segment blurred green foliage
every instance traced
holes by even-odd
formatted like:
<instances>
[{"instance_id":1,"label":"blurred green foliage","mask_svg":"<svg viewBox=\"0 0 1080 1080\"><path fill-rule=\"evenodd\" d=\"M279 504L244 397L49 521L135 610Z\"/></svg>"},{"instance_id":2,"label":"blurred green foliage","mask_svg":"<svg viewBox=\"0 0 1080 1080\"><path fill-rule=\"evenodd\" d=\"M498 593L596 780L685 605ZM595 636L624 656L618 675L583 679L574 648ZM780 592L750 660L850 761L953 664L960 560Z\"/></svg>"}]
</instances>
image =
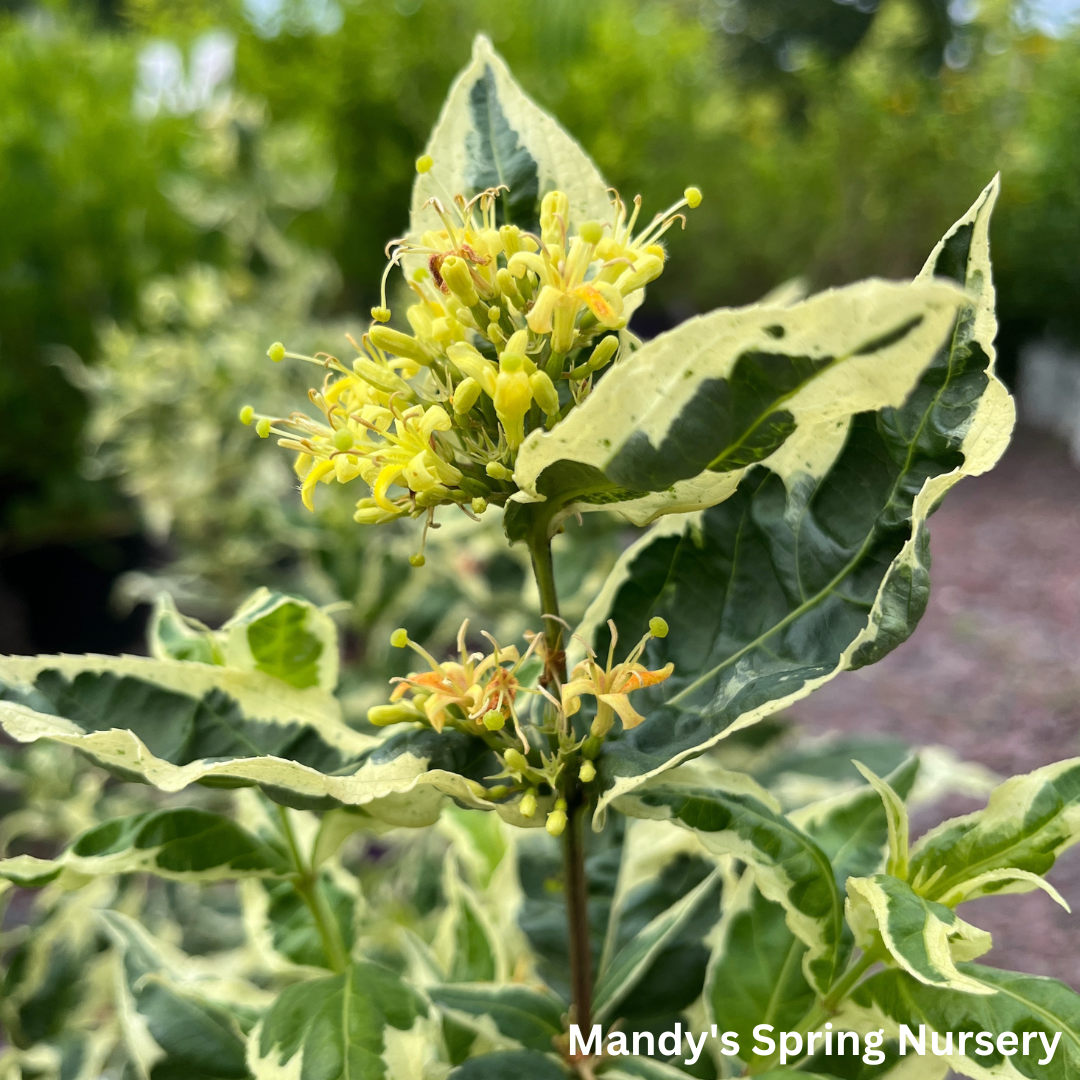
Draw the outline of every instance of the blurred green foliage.
<instances>
[{"instance_id":1,"label":"blurred green foliage","mask_svg":"<svg viewBox=\"0 0 1080 1080\"><path fill-rule=\"evenodd\" d=\"M648 334L698 309L750 301L796 274L818 287L867 275L911 276L936 238L997 169L1005 176L994 236L1001 318L1011 337L1051 332L1080 337L1080 273L1073 255L1080 241L1080 34L1053 40L1022 27L1009 0L946 5L940 0L882 0L881 4L812 0L355 0L119 0L109 5L48 0L0 7L0 223L0 545L31 545L46 535L134 528L111 486L79 479L76 464L84 401L53 365L73 351L92 368L101 355L153 356L172 379L143 375L162 422L142 417L144 471L116 452L107 466L181 560L201 555L225 592L246 588L257 569L289 562L285 549L320 553L311 566L355 562L357 546L304 542L280 508L251 533L207 504L186 537L147 492L168 487L169 454L187 453L187 475L211 483L217 461L163 435L189 416L178 396L185 388L214 395L217 425L258 375L261 351L273 339L324 344L326 332L362 326L376 292L385 241L404 229L413 167L447 87L479 29L489 33L530 93L560 117L624 194L643 193L646 213L667 206L691 182L706 193L690 224L693 247L669 233L673 257L639 318ZM140 53L151 42L175 42L191 67L192 43L211 29L237 39L235 89L271 120L276 157L229 192L230 180L207 181L206 115L137 117L131 109ZM315 163L327 182L319 197L265 201L271 189L303 184ZM237 239L254 206L274 244ZM201 289L224 304L201 323L188 310ZM222 537L231 530L248 544L228 548ZM283 251L316 273L285 267ZM222 430L211 439L220 449L234 436Z\"/></svg>"}]
</instances>

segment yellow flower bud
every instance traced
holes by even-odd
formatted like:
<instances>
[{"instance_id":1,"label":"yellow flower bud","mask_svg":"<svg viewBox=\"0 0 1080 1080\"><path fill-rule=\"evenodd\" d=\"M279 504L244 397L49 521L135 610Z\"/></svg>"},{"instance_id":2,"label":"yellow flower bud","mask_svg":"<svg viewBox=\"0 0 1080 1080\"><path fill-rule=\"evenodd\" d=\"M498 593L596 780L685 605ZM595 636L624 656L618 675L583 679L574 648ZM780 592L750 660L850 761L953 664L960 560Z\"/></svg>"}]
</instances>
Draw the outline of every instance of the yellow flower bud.
<instances>
[{"instance_id":1,"label":"yellow flower bud","mask_svg":"<svg viewBox=\"0 0 1080 1080\"><path fill-rule=\"evenodd\" d=\"M559 395L550 377L543 371L538 370L529 377L529 385L533 396L543 411L548 417L558 414L560 407Z\"/></svg>"},{"instance_id":2,"label":"yellow flower bud","mask_svg":"<svg viewBox=\"0 0 1080 1080\"><path fill-rule=\"evenodd\" d=\"M684 196L690 209L696 209L700 204L702 200L702 194L699 188L691 186L685 189Z\"/></svg>"},{"instance_id":3,"label":"yellow flower bud","mask_svg":"<svg viewBox=\"0 0 1080 1080\"><path fill-rule=\"evenodd\" d=\"M404 358L413 360L424 366L430 365L431 357L420 343L412 336L382 325L376 325L371 328L370 335L372 343L382 350Z\"/></svg>"},{"instance_id":4,"label":"yellow flower bud","mask_svg":"<svg viewBox=\"0 0 1080 1080\"><path fill-rule=\"evenodd\" d=\"M565 193L558 191L551 191L542 200L540 217L542 242L546 245L562 246L569 217L569 199Z\"/></svg>"},{"instance_id":5,"label":"yellow flower bud","mask_svg":"<svg viewBox=\"0 0 1080 1080\"><path fill-rule=\"evenodd\" d=\"M527 760L521 752L513 748L509 748L505 753L504 757L507 767L516 772L523 773L527 772L530 768Z\"/></svg>"},{"instance_id":6,"label":"yellow flower bud","mask_svg":"<svg viewBox=\"0 0 1080 1080\"><path fill-rule=\"evenodd\" d=\"M368 709L367 716L368 721L375 726L386 726L398 723L417 720L422 718L423 714L408 704L390 704L372 707Z\"/></svg>"},{"instance_id":7,"label":"yellow flower bud","mask_svg":"<svg viewBox=\"0 0 1080 1080\"><path fill-rule=\"evenodd\" d=\"M250 405L245 405L240 409L239 416L240 422L246 426L250 426L254 419L254 408Z\"/></svg>"},{"instance_id":8,"label":"yellow flower bud","mask_svg":"<svg viewBox=\"0 0 1080 1080\"><path fill-rule=\"evenodd\" d=\"M537 808L537 799L534 791L528 790L522 798L519 805L519 811L522 816L528 819L535 815Z\"/></svg>"},{"instance_id":9,"label":"yellow flower bud","mask_svg":"<svg viewBox=\"0 0 1080 1080\"><path fill-rule=\"evenodd\" d=\"M485 467L485 471L487 475L495 479L509 481L513 476L513 472L498 462L494 461L489 461Z\"/></svg>"},{"instance_id":10,"label":"yellow flower bud","mask_svg":"<svg viewBox=\"0 0 1080 1080\"><path fill-rule=\"evenodd\" d=\"M381 306L376 306L371 308L371 317L376 321L380 323L385 323L389 321L391 317L391 313L388 308Z\"/></svg>"},{"instance_id":11,"label":"yellow flower bud","mask_svg":"<svg viewBox=\"0 0 1080 1080\"><path fill-rule=\"evenodd\" d=\"M532 392L528 375L520 367L515 371L502 370L497 377L495 392L493 396L496 413L505 431L508 445L513 449L517 448L524 439L524 417L528 412L532 402ZM509 360L517 360L520 365L520 358L510 357Z\"/></svg>"},{"instance_id":12,"label":"yellow flower bud","mask_svg":"<svg viewBox=\"0 0 1080 1080\"><path fill-rule=\"evenodd\" d=\"M649 631L652 636L658 638L663 638L667 636L669 629L667 622L662 617L654 616L649 623Z\"/></svg>"},{"instance_id":13,"label":"yellow flower bud","mask_svg":"<svg viewBox=\"0 0 1080 1080\"><path fill-rule=\"evenodd\" d=\"M440 271L444 281L453 294L464 304L471 308L479 302L479 297L477 293L470 269L465 260L457 256L449 256L443 261Z\"/></svg>"},{"instance_id":14,"label":"yellow flower bud","mask_svg":"<svg viewBox=\"0 0 1080 1080\"><path fill-rule=\"evenodd\" d=\"M546 831L553 837L557 837L561 836L565 829L567 824L567 814L565 809L558 809L558 803L556 809L551 812L548 816L545 825Z\"/></svg>"},{"instance_id":15,"label":"yellow flower bud","mask_svg":"<svg viewBox=\"0 0 1080 1080\"><path fill-rule=\"evenodd\" d=\"M502 225L499 230L500 235L503 245L503 249L507 257L523 250L520 230L517 226L511 225Z\"/></svg>"},{"instance_id":16,"label":"yellow flower bud","mask_svg":"<svg viewBox=\"0 0 1080 1080\"><path fill-rule=\"evenodd\" d=\"M478 381L471 377L467 377L455 388L453 396L453 408L456 415L463 415L469 411L477 401L482 389Z\"/></svg>"},{"instance_id":17,"label":"yellow flower bud","mask_svg":"<svg viewBox=\"0 0 1080 1080\"><path fill-rule=\"evenodd\" d=\"M517 289L514 277L508 268L502 267L496 273L496 282L501 293L517 307L520 308L524 303Z\"/></svg>"},{"instance_id":18,"label":"yellow flower bud","mask_svg":"<svg viewBox=\"0 0 1080 1080\"><path fill-rule=\"evenodd\" d=\"M619 291L625 297L659 277L663 270L663 260L652 254L647 254L640 257L635 263L633 269L625 273L616 283Z\"/></svg>"},{"instance_id":19,"label":"yellow flower bud","mask_svg":"<svg viewBox=\"0 0 1080 1080\"><path fill-rule=\"evenodd\" d=\"M584 783L591 783L595 778L596 774L596 770L593 762L589 760L585 760L580 767L579 772L579 778Z\"/></svg>"},{"instance_id":20,"label":"yellow flower bud","mask_svg":"<svg viewBox=\"0 0 1080 1080\"><path fill-rule=\"evenodd\" d=\"M430 155L425 154L419 157L416 161L415 165L417 173L424 174L430 171L434 164L433 159Z\"/></svg>"},{"instance_id":21,"label":"yellow flower bud","mask_svg":"<svg viewBox=\"0 0 1080 1080\"><path fill-rule=\"evenodd\" d=\"M390 637L390 643L393 647L400 648L405 648L408 644L408 634L406 628L397 628L392 633Z\"/></svg>"},{"instance_id":22,"label":"yellow flower bud","mask_svg":"<svg viewBox=\"0 0 1080 1080\"><path fill-rule=\"evenodd\" d=\"M471 345L461 341L448 347L447 355L451 361L464 375L473 377L489 397L494 397L498 370L492 362L483 356Z\"/></svg>"},{"instance_id":23,"label":"yellow flower bud","mask_svg":"<svg viewBox=\"0 0 1080 1080\"><path fill-rule=\"evenodd\" d=\"M269 347L267 354L273 362L280 362L284 359L286 351L284 345L280 342L275 342Z\"/></svg>"},{"instance_id":24,"label":"yellow flower bud","mask_svg":"<svg viewBox=\"0 0 1080 1080\"><path fill-rule=\"evenodd\" d=\"M492 323L498 323L502 316L502 308L498 305L492 304L487 308L488 320Z\"/></svg>"},{"instance_id":25,"label":"yellow flower bud","mask_svg":"<svg viewBox=\"0 0 1080 1080\"><path fill-rule=\"evenodd\" d=\"M259 420L256 426L256 432L259 437L263 439L268 438L271 433L271 420L264 418Z\"/></svg>"},{"instance_id":26,"label":"yellow flower bud","mask_svg":"<svg viewBox=\"0 0 1080 1080\"><path fill-rule=\"evenodd\" d=\"M473 512L478 515L482 515L486 511L488 504L485 498L478 496L472 498L470 505Z\"/></svg>"}]
</instances>

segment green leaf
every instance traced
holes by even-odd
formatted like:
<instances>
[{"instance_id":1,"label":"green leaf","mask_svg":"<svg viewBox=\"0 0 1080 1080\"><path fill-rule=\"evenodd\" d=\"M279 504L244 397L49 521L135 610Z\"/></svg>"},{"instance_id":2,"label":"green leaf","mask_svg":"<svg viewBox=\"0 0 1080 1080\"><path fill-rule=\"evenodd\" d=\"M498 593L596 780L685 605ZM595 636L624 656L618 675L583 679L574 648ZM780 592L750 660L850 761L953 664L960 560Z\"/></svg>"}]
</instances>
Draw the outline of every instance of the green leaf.
<instances>
[{"instance_id":1,"label":"green leaf","mask_svg":"<svg viewBox=\"0 0 1080 1080\"><path fill-rule=\"evenodd\" d=\"M1020 1037L1017 1054L1007 1058L994 1047L989 1054L979 1055L973 1039L967 1040L964 1053L960 1054L957 1037L953 1036L953 1053L948 1062L957 1073L986 1080L1024 1077L1033 1080L1067 1080L1080 1073L1080 995L1059 981L972 964L961 964L962 975L980 983L991 992L979 995L927 986L900 970L890 970L877 974L858 986L851 996L855 1007L875 1027L884 1026L887 1034L896 1037L903 1023L918 1037L920 1025L926 1025L927 1057L921 1060L931 1064L931 1031L939 1032L939 1045L945 1046L945 1032L989 1032L995 1040L1000 1033L1043 1033L1050 1044L1061 1033L1051 1061L1042 1066L1038 1062L1048 1056L1037 1034L1025 1055Z\"/></svg>"},{"instance_id":2,"label":"green leaf","mask_svg":"<svg viewBox=\"0 0 1080 1080\"><path fill-rule=\"evenodd\" d=\"M567 1080L569 1074L554 1057L534 1051L524 1050L520 1051L504 1051L487 1054L469 1059L449 1074L448 1080L527 1080Z\"/></svg>"},{"instance_id":3,"label":"green leaf","mask_svg":"<svg viewBox=\"0 0 1080 1080\"><path fill-rule=\"evenodd\" d=\"M568 194L571 210L570 228L588 220L607 220L612 214L606 182L577 142L522 92L487 38L481 35L475 39L471 61L454 82L425 151L434 161L431 170L416 177L411 202L410 237L417 240L427 230L441 231L444 225L428 201L435 197L446 205L448 196L463 194L467 199L489 187L507 184L511 190L499 199L499 219L538 232L539 202L542 195L556 188Z\"/></svg>"},{"instance_id":4,"label":"green leaf","mask_svg":"<svg viewBox=\"0 0 1080 1080\"><path fill-rule=\"evenodd\" d=\"M408 1032L428 1011L421 997L389 970L373 962L356 962L343 974L299 983L284 990L251 1035L249 1045L249 1065L256 1080L290 1075L306 1080L383 1080L389 1076L385 1059L389 1028Z\"/></svg>"},{"instance_id":5,"label":"green leaf","mask_svg":"<svg viewBox=\"0 0 1080 1080\"><path fill-rule=\"evenodd\" d=\"M831 860L838 884L842 887L849 876L866 877L882 870L883 852L888 842L889 829L885 808L876 790L870 786L864 786L792 812L788 815L794 823L810 835ZM903 798L910 794L919 770L919 759L913 757L902 763L886 777L891 788Z\"/></svg>"},{"instance_id":6,"label":"green leaf","mask_svg":"<svg viewBox=\"0 0 1080 1080\"><path fill-rule=\"evenodd\" d=\"M459 1019L489 1017L500 1034L519 1043L527 1050L552 1051L552 1040L563 1033L564 1004L551 994L516 984L472 983L451 984L427 988L428 997L439 1007L450 1012Z\"/></svg>"},{"instance_id":7,"label":"green leaf","mask_svg":"<svg viewBox=\"0 0 1080 1080\"><path fill-rule=\"evenodd\" d=\"M672 661L676 673L663 684L634 693L635 708L649 719L629 733L606 742L599 769L604 787L599 809L647 779L803 697L842 671L876 662L910 635L928 602L928 516L955 482L993 467L1008 441L1016 415L1010 396L992 372L992 292L985 239L992 193L981 198L969 236L966 282L978 301L964 310L946 344L933 356L902 403L801 429L779 452L741 478L726 501L705 511L662 521L624 553L578 631L602 655L608 644L607 619L616 621L623 644L638 640L654 614L667 619L670 635L650 643L643 658L651 669Z\"/></svg>"},{"instance_id":8,"label":"green leaf","mask_svg":"<svg viewBox=\"0 0 1080 1080\"><path fill-rule=\"evenodd\" d=\"M656 782L618 804L623 812L645 816L667 815L698 834L706 848L716 854L731 854L753 866L758 887L769 900L783 905L790 930L808 947L802 964L809 983L824 992L835 978L843 926L843 911L839 892L830 861L813 840L755 795L738 790L734 773L730 790L689 786Z\"/></svg>"},{"instance_id":9,"label":"green leaf","mask_svg":"<svg viewBox=\"0 0 1080 1080\"><path fill-rule=\"evenodd\" d=\"M788 928L784 907L767 899L755 886L753 872L748 872L741 881L737 897L725 913L707 977L705 998L709 1020L723 1030L735 1032L749 1064L759 1064L759 1060L748 1051L755 1043L752 1030L759 1024L771 1024L778 1030L794 1030L815 1004L816 995L803 974L803 963L807 948Z\"/></svg>"},{"instance_id":10,"label":"green leaf","mask_svg":"<svg viewBox=\"0 0 1080 1080\"><path fill-rule=\"evenodd\" d=\"M1042 877L1053 865L1059 854L1080 840L1080 758L1073 758L1007 780L992 792L986 809L945 822L919 839L911 855L910 876L916 887L928 897L950 904L978 895L996 892L1027 892L1039 886L1025 873L997 875L997 871L1014 870Z\"/></svg>"},{"instance_id":11,"label":"green leaf","mask_svg":"<svg viewBox=\"0 0 1080 1080\"><path fill-rule=\"evenodd\" d=\"M332 968L331 958L327 956L322 939L309 906L289 881L259 883L266 894L265 919L273 949L294 964L316 967ZM353 917L356 899L342 888L338 887L328 875L322 874L315 887L319 889L331 915L337 923L339 932L347 952L351 949L354 937Z\"/></svg>"},{"instance_id":12,"label":"green leaf","mask_svg":"<svg viewBox=\"0 0 1080 1080\"><path fill-rule=\"evenodd\" d=\"M751 465L772 459L782 448L787 469L809 467L817 458L820 425L841 426L854 414L902 404L947 337L965 296L943 282L912 285L870 281L820 294L793 306L719 310L687 321L643 346L613 369L587 399L550 432L536 430L523 442L513 476L521 490L514 501L545 501L541 515L551 523L575 509L616 508L637 525L661 516L715 505L732 496ZM558 483L541 480L553 468Z\"/></svg>"},{"instance_id":13,"label":"green leaf","mask_svg":"<svg viewBox=\"0 0 1080 1080\"><path fill-rule=\"evenodd\" d=\"M988 951L992 944L990 935L964 922L951 909L920 896L905 882L885 873L869 878L849 878L847 884L849 901L848 918L858 945L865 950L872 949L878 934L893 961L920 981L930 985L976 994L990 992L980 983L964 976L956 966L955 960L972 960Z\"/></svg>"},{"instance_id":14,"label":"green leaf","mask_svg":"<svg viewBox=\"0 0 1080 1080\"><path fill-rule=\"evenodd\" d=\"M328 809L340 805L363 806L373 816L395 825L416 826L434 823L448 794L471 807L490 809L479 780L492 773L493 756L481 740L465 735L413 729L391 735L370 736L352 730L343 722L337 699L319 687L297 689L268 674L182 661L93 656L0 657L0 726L17 741L27 743L43 738L72 746L118 776L174 792L194 783L229 787L258 785L275 801L302 809Z\"/></svg>"},{"instance_id":15,"label":"green leaf","mask_svg":"<svg viewBox=\"0 0 1080 1080\"><path fill-rule=\"evenodd\" d=\"M328 692L336 687L339 670L339 652L336 628L329 616L308 601L261 588L251 595L219 632L226 665L243 670L258 670L300 689L317 686Z\"/></svg>"},{"instance_id":16,"label":"green leaf","mask_svg":"<svg viewBox=\"0 0 1080 1080\"><path fill-rule=\"evenodd\" d=\"M888 857L886 872L903 880L907 878L910 838L909 818L907 808L903 799L890 785L860 762L856 761L855 766L881 798L886 815L888 834Z\"/></svg>"},{"instance_id":17,"label":"green leaf","mask_svg":"<svg viewBox=\"0 0 1080 1080\"><path fill-rule=\"evenodd\" d=\"M675 938L700 906L710 902L715 905L719 899L719 870L716 870L665 911L656 916L617 953L602 972L593 992L593 1015L596 1020L603 1022L638 983L661 952Z\"/></svg>"},{"instance_id":18,"label":"green leaf","mask_svg":"<svg viewBox=\"0 0 1080 1080\"><path fill-rule=\"evenodd\" d=\"M181 981L146 930L125 915L113 911L102 913L107 927L121 952L124 999L120 1010L128 1044L142 1069L156 1080L245 1080L249 1075L245 1059L245 1039L238 1012L200 992L197 981Z\"/></svg>"},{"instance_id":19,"label":"green leaf","mask_svg":"<svg viewBox=\"0 0 1080 1080\"><path fill-rule=\"evenodd\" d=\"M155 603L148 629L148 639L151 655L156 658L197 662L219 665L224 663L218 642L213 632L201 623L180 613L170 595L162 594Z\"/></svg>"},{"instance_id":20,"label":"green leaf","mask_svg":"<svg viewBox=\"0 0 1080 1080\"><path fill-rule=\"evenodd\" d=\"M610 1080L623 1080L627 1077L639 1078L637 1080L686 1080L688 1073L674 1065L653 1059L640 1057L618 1057L609 1059L609 1063L602 1067L598 1074ZM800 1080L814 1080L813 1076L808 1079L804 1073L794 1074Z\"/></svg>"},{"instance_id":21,"label":"green leaf","mask_svg":"<svg viewBox=\"0 0 1080 1080\"><path fill-rule=\"evenodd\" d=\"M145 871L170 879L208 881L253 876L285 876L290 869L285 855L224 816L196 808L172 808L110 820L83 833L55 860L32 860L39 867L35 876L26 856L0 861L0 875L22 885L44 884L66 869L88 877Z\"/></svg>"}]
</instances>

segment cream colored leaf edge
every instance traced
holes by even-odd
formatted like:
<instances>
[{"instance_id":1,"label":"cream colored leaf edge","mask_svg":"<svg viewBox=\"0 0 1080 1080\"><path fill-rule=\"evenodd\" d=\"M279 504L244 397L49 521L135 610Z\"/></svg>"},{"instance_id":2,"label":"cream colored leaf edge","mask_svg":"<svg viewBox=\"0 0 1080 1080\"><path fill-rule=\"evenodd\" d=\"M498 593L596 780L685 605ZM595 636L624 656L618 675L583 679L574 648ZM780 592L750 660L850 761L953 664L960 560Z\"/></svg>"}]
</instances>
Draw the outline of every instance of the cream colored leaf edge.
<instances>
[{"instance_id":1,"label":"cream colored leaf edge","mask_svg":"<svg viewBox=\"0 0 1080 1080\"><path fill-rule=\"evenodd\" d=\"M588 399L550 432L537 429L527 437L517 457L514 478L521 490L512 498L520 502L543 501L535 486L544 470L562 459L605 470L632 433L644 432L655 450L706 380L729 378L741 354L755 350L801 356L842 358L802 384L782 405L793 417L797 429L785 443L787 457L821 424L846 420L856 413L901 405L950 332L958 309L970 298L955 285L939 280L910 284L870 279L844 288L826 291L794 305L723 309L691 319L648 343L617 366L598 386ZM714 505L733 494L746 469L720 473L705 472L662 491L617 504L575 504L574 509L615 509L636 524L646 524L662 514L685 512ZM864 355L854 355L866 343L917 318L923 321L895 343ZM782 323L786 334L779 342L768 329Z\"/></svg>"},{"instance_id":2,"label":"cream colored leaf edge","mask_svg":"<svg viewBox=\"0 0 1080 1080\"><path fill-rule=\"evenodd\" d=\"M668 808L647 807L631 796L620 800L616 808L622 813L631 817L639 816L668 821L696 833L705 849L714 857L731 856L753 867L755 880L760 892L769 900L782 906L789 929L808 948L803 960L803 970L808 983L813 987L819 984L812 971L812 964L826 954L829 947L820 929L827 921L816 919L792 906L789 895L795 883L780 866L772 862L751 842L741 837L733 830L702 832L672 818ZM744 777L748 784L735 786L731 794L753 794L757 784L748 777ZM732 773L732 778L738 778L741 774Z\"/></svg>"},{"instance_id":3,"label":"cream colored leaf edge","mask_svg":"<svg viewBox=\"0 0 1080 1080\"><path fill-rule=\"evenodd\" d=\"M454 195L464 192L468 164L467 137L474 130L469 98L472 88L489 66L493 73L500 105L507 121L537 165L541 194L557 188L568 195L573 224L589 220L608 220L613 216L607 183L585 151L549 114L534 103L522 90L486 36L475 37L470 64L455 78L424 152L434 161L428 173L418 173L413 187L410 217L410 238L417 239L427 230L440 230L444 227L434 208L426 204L435 197L448 207Z\"/></svg>"},{"instance_id":4,"label":"cream colored leaf edge","mask_svg":"<svg viewBox=\"0 0 1080 1080\"><path fill-rule=\"evenodd\" d=\"M170 691L200 698L214 690L219 690L235 700L247 719L285 725L300 721L314 727L326 742L349 754L360 753L379 744L382 739L355 732L344 723L340 703L333 695L318 686L299 690L266 673L187 661L134 656L80 655L57 654L33 656L0 656L0 682L29 690L42 671L53 670L70 680L83 673L106 673L138 679Z\"/></svg>"},{"instance_id":5,"label":"cream colored leaf edge","mask_svg":"<svg viewBox=\"0 0 1080 1080\"><path fill-rule=\"evenodd\" d=\"M892 907L889 896L875 879L850 877L847 881L848 897L846 907L847 921L854 931L856 942L861 948L866 948L872 929L877 931L889 953L898 965L919 981L927 985L978 995L988 995L995 992L984 984L961 973L954 962L972 960L988 951L993 946L990 935L956 917L952 924L945 923L926 907L922 908L924 919L919 934L935 977L919 969L905 953L902 943L895 938L890 918ZM913 936L917 929L913 925L910 930Z\"/></svg>"},{"instance_id":6,"label":"cream colored leaf edge","mask_svg":"<svg viewBox=\"0 0 1080 1080\"><path fill-rule=\"evenodd\" d=\"M604 809L614 801L662 773L707 750L725 738L801 700L851 666L858 651L876 640L883 616L883 604L891 576L899 567L919 565L919 542L929 514L953 486L965 477L982 475L997 463L1009 442L1016 419L1015 403L991 367L988 371L989 381L961 447L964 464L949 472L927 479L913 503L911 535L883 579L865 627L843 652L832 671L806 682L801 688L741 715L732 725L694 747L676 754L664 765L635 776L618 777L599 800L593 827L602 829ZM603 622L618 589L630 578L630 567L638 554L660 536L675 535L694 527L700 515L691 514L658 523L623 554L604 587L585 614L578 632L585 641L592 641L592 631ZM800 472L794 463L774 459L769 464L790 487ZM844 429L839 440L833 439L832 458L817 461L813 475L822 476L842 446Z\"/></svg>"}]
</instances>

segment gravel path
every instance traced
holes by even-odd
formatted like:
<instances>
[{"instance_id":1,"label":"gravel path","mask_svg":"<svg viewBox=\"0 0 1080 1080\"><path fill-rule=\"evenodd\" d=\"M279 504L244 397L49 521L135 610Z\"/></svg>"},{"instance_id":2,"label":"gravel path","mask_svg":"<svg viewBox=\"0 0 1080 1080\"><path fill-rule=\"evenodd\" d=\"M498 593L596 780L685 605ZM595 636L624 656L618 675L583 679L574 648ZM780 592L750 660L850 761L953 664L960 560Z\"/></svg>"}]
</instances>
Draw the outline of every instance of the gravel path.
<instances>
[{"instance_id":1,"label":"gravel path","mask_svg":"<svg viewBox=\"0 0 1080 1080\"><path fill-rule=\"evenodd\" d=\"M933 586L928 610L912 639L874 667L840 676L790 713L811 732L867 730L898 735L914 745L939 743L1006 776L1080 754L1080 470L1071 464L1063 446L1047 436L1021 429L997 469L985 476L961 482L931 521ZM1080 990L1080 847L1066 854L1048 877L1078 912L1071 917L1044 894L978 900L964 907L964 918L994 933L995 947L986 959L994 965L1060 978ZM972 811L980 804L958 797L937 808L936 817L918 822L924 829L944 817Z\"/></svg>"}]
</instances>

